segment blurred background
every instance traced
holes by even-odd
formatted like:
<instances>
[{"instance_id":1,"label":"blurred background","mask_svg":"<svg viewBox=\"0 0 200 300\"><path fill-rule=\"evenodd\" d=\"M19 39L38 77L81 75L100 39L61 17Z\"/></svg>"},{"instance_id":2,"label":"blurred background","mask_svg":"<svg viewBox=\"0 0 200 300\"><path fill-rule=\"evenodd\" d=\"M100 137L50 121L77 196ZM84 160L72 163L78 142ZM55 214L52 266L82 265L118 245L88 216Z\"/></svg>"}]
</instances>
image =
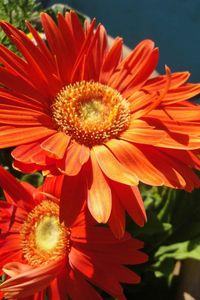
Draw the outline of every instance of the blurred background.
<instances>
[{"instance_id":1,"label":"blurred background","mask_svg":"<svg viewBox=\"0 0 200 300\"><path fill-rule=\"evenodd\" d=\"M147 38L153 39L160 50L160 62L157 70L162 73L164 69L165 64L169 65L173 71L182 71L189 70L192 74L191 79L196 82L200 81L200 36L199 32L200 26L200 0L169 0L165 1L157 0L126 0L122 1L118 0L91 0L87 1L81 0L66 0L64 1L42 0L44 7L51 5L58 2L67 4L91 17L96 17L98 22L103 23L109 33L114 37L118 35L122 36L125 42L129 47L133 47L141 40Z\"/></svg>"}]
</instances>

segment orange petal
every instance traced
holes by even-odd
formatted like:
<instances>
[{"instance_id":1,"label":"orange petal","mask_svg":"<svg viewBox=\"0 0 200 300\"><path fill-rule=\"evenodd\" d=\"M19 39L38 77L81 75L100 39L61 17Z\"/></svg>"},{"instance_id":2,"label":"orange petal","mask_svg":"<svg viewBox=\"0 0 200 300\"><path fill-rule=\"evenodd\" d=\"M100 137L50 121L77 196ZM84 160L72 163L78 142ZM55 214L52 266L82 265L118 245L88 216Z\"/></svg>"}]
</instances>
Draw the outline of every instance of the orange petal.
<instances>
[{"instance_id":1,"label":"orange petal","mask_svg":"<svg viewBox=\"0 0 200 300\"><path fill-rule=\"evenodd\" d=\"M162 90L158 92L153 94L153 93L149 95L150 99L149 97L149 100L152 100L148 102L150 103L143 103L145 104L144 107L139 110L136 110L136 106L135 108L134 106L135 112L134 113L132 109L132 118L137 119L145 116L149 113L159 105L166 95L170 87L171 79L171 70L166 66L165 65L166 75L166 80L165 85ZM148 98L148 96L147 95L147 100ZM134 105L134 103L133 102L133 107ZM134 98L134 95L133 96ZM142 101L142 98L141 99Z\"/></svg>"},{"instance_id":2,"label":"orange petal","mask_svg":"<svg viewBox=\"0 0 200 300\"><path fill-rule=\"evenodd\" d=\"M80 47L80 49L78 55L74 64L70 80L72 82L78 81L80 78L80 71L83 61L85 61L85 57L87 50L89 47L91 43L92 38L94 34L95 19L90 24L90 26L87 32L87 33L86 37L84 41Z\"/></svg>"},{"instance_id":3,"label":"orange petal","mask_svg":"<svg viewBox=\"0 0 200 300\"><path fill-rule=\"evenodd\" d=\"M74 11L71 11L65 15L65 20L72 33L74 42L74 45L72 46L75 46L77 52L79 51L84 41L85 35L84 37L84 32L83 27L78 16Z\"/></svg>"},{"instance_id":4,"label":"orange petal","mask_svg":"<svg viewBox=\"0 0 200 300\"><path fill-rule=\"evenodd\" d=\"M165 75L160 75L150 79L146 82L145 86L145 89L151 92L158 90L163 89L164 86L166 81ZM190 73L188 72L175 72L171 74L171 79L170 88L173 89L177 88L184 84L190 76Z\"/></svg>"},{"instance_id":5,"label":"orange petal","mask_svg":"<svg viewBox=\"0 0 200 300\"><path fill-rule=\"evenodd\" d=\"M109 218L111 213L112 201L111 190L99 166L95 156L93 152L91 152L91 156L92 180L91 186L88 186L88 207L92 215L97 222L101 223L105 223L107 222Z\"/></svg>"},{"instance_id":6,"label":"orange petal","mask_svg":"<svg viewBox=\"0 0 200 300\"><path fill-rule=\"evenodd\" d=\"M172 149L163 149L163 152L169 155L169 156L174 158L174 159L182 162L182 164L184 164L190 167L195 169L200 170L200 158L198 154L194 154L196 153L193 151L183 151L176 149L172 151L170 150Z\"/></svg>"},{"instance_id":7,"label":"orange petal","mask_svg":"<svg viewBox=\"0 0 200 300\"><path fill-rule=\"evenodd\" d=\"M66 151L68 145L70 141L71 137L62 132L57 132L53 135L52 135L41 143L40 147L47 152L49 156L54 158L61 159L62 159Z\"/></svg>"},{"instance_id":8,"label":"orange petal","mask_svg":"<svg viewBox=\"0 0 200 300\"><path fill-rule=\"evenodd\" d=\"M45 152L40 148L40 144L43 140L44 139L31 143L27 144L18 146L11 152L12 157L16 160L22 163L27 164L31 164L36 163L41 165L45 165L46 163L46 158L47 156Z\"/></svg>"},{"instance_id":9,"label":"orange petal","mask_svg":"<svg viewBox=\"0 0 200 300\"><path fill-rule=\"evenodd\" d=\"M99 76L100 70L102 66L104 58L107 48L107 35L104 27L100 24L97 28L92 41L91 42L90 46L88 49L86 57L85 68L87 75L87 77L83 77L83 79L92 80L96 81L97 83L99 80Z\"/></svg>"},{"instance_id":10,"label":"orange petal","mask_svg":"<svg viewBox=\"0 0 200 300\"><path fill-rule=\"evenodd\" d=\"M40 126L30 127L25 128L21 127L16 128L11 126L4 126L0 127L0 148L5 148L33 142L44 137L50 136L52 134L56 132L55 130Z\"/></svg>"},{"instance_id":11,"label":"orange petal","mask_svg":"<svg viewBox=\"0 0 200 300\"><path fill-rule=\"evenodd\" d=\"M26 23L27 26L32 33L37 43L36 45L24 32L23 32L19 30L9 23L4 21L1 24L1 25L3 29L9 38L12 42L16 40L26 47L24 48L28 49L28 51L32 57L40 66L40 68L47 76L52 74L55 70L53 64L52 66L53 60L53 58L48 48L45 44L45 43L34 28L28 23ZM24 63L24 68L27 69L28 65L28 64ZM48 80L50 79L48 76Z\"/></svg>"},{"instance_id":12,"label":"orange petal","mask_svg":"<svg viewBox=\"0 0 200 300\"><path fill-rule=\"evenodd\" d=\"M135 222L136 224L143 227L147 219L143 201L140 193L138 188L136 187L131 187L117 183L112 183L112 186L116 194L117 194L121 205L128 213Z\"/></svg>"},{"instance_id":13,"label":"orange petal","mask_svg":"<svg viewBox=\"0 0 200 300\"><path fill-rule=\"evenodd\" d=\"M43 64L45 59L46 60L50 63L44 65L46 66L44 67L46 70L46 71L50 73L54 70L53 65L53 58L50 51L45 42L35 28L28 22L26 22L26 24L29 30L32 34L37 44L37 48L40 49L40 53L44 54L43 55ZM31 51L32 54L36 53L34 52L36 51ZM47 69L46 68L47 66L49 68Z\"/></svg>"},{"instance_id":14,"label":"orange petal","mask_svg":"<svg viewBox=\"0 0 200 300\"><path fill-rule=\"evenodd\" d=\"M100 71L99 80L101 83L105 84L109 81L110 77L114 71L121 58L122 54L122 48L123 40L120 38L116 38L113 43L112 47L111 47L106 55Z\"/></svg>"},{"instance_id":15,"label":"orange petal","mask_svg":"<svg viewBox=\"0 0 200 300\"><path fill-rule=\"evenodd\" d=\"M150 55L143 59L143 62L141 62L136 71L132 71L131 75L126 78L123 85L119 87L119 89L124 98L126 98L130 96L133 92L138 90L143 86L145 82L149 77L155 69L158 63L159 56L159 52L158 48L153 49L153 50Z\"/></svg>"},{"instance_id":16,"label":"orange petal","mask_svg":"<svg viewBox=\"0 0 200 300\"><path fill-rule=\"evenodd\" d=\"M162 140L163 140L166 134L163 130L154 129L149 127L150 128L140 128L142 129L135 127L137 128L132 129L128 129L125 131L120 135L120 139L136 143L145 144L157 145Z\"/></svg>"},{"instance_id":17,"label":"orange petal","mask_svg":"<svg viewBox=\"0 0 200 300\"><path fill-rule=\"evenodd\" d=\"M165 182L164 181L162 173L157 170L154 166L145 156L142 151L137 148L138 147L134 145L122 140L114 140L114 139L107 142L107 145L111 150L117 158L121 164L122 164L132 172L141 181L147 184L154 185L161 185Z\"/></svg>"},{"instance_id":18,"label":"orange petal","mask_svg":"<svg viewBox=\"0 0 200 300\"><path fill-rule=\"evenodd\" d=\"M162 115L162 119L166 119L166 113L168 117L177 121L199 121L200 119L200 109L199 105L195 105L183 107L180 105L176 105L178 106L166 106L163 111L157 109L152 111L149 115L153 118L160 118Z\"/></svg>"},{"instance_id":19,"label":"orange petal","mask_svg":"<svg viewBox=\"0 0 200 300\"><path fill-rule=\"evenodd\" d=\"M89 158L89 148L88 151L81 145L75 142L73 142L68 148L66 152L66 154L63 160L58 161L57 164L58 169L63 173L70 176L74 176L78 174L83 166Z\"/></svg>"},{"instance_id":20,"label":"orange petal","mask_svg":"<svg viewBox=\"0 0 200 300\"><path fill-rule=\"evenodd\" d=\"M129 84L132 79L135 73L137 76L141 71L142 73L144 67L148 65L149 59L152 53L154 46L154 42L150 40L143 40L143 41L139 43L127 57L119 64L117 68L119 71L114 74L110 78L108 84L109 85L118 90L121 91ZM152 69L150 73L152 73Z\"/></svg>"},{"instance_id":21,"label":"orange petal","mask_svg":"<svg viewBox=\"0 0 200 300\"><path fill-rule=\"evenodd\" d=\"M5 104L8 105L12 105L19 108L20 107L23 109L30 109L35 111L36 112L41 112L46 114L47 116L49 113L49 108L48 108L46 103L42 102L31 97L33 95L26 96L19 93L19 94L13 91L9 90L9 93L7 89L0 87L0 91L1 107L3 108Z\"/></svg>"},{"instance_id":22,"label":"orange petal","mask_svg":"<svg viewBox=\"0 0 200 300\"><path fill-rule=\"evenodd\" d=\"M43 125L44 126L48 126L48 127L52 125L52 119L48 116L40 111L38 112L34 110L30 109L25 109L19 106L8 105L4 104L0 104L0 122L1 124L5 124L23 126L23 125L28 126L39 126Z\"/></svg>"},{"instance_id":23,"label":"orange petal","mask_svg":"<svg viewBox=\"0 0 200 300\"><path fill-rule=\"evenodd\" d=\"M186 100L200 93L200 84L197 84L185 83L186 81L189 77L190 76L189 72L178 72L176 73L172 73L171 76L170 84L170 88L168 92L162 100L162 102L166 105L177 103L181 101ZM155 92L163 89L165 84L166 79L166 75L162 75L152 79L148 80L144 86L143 87L144 90L150 93L154 93Z\"/></svg>"},{"instance_id":24,"label":"orange petal","mask_svg":"<svg viewBox=\"0 0 200 300\"><path fill-rule=\"evenodd\" d=\"M95 157L101 169L106 176L114 181L120 182L129 185L137 185L138 183L138 179L132 171L118 161L112 153L107 147L103 145L99 145L92 148L91 152L93 152L93 157ZM119 143L119 149L118 149L120 152L120 145Z\"/></svg>"},{"instance_id":25,"label":"orange petal","mask_svg":"<svg viewBox=\"0 0 200 300\"><path fill-rule=\"evenodd\" d=\"M170 90L166 95L162 101L166 104L164 105L169 105L180 102L184 100L186 100L196 96L200 93L200 84L193 84L187 83L189 84L185 84L185 85L173 90Z\"/></svg>"},{"instance_id":26,"label":"orange petal","mask_svg":"<svg viewBox=\"0 0 200 300\"><path fill-rule=\"evenodd\" d=\"M165 153L165 149L155 147L151 146L143 145L142 146L138 146L138 149L144 153L145 154L145 158L162 174L163 184L168 186L171 187L185 189L191 191L192 188L197 187L198 187L200 182L197 177L194 173L191 168L191 166L187 166L181 162L172 158Z\"/></svg>"},{"instance_id":27,"label":"orange petal","mask_svg":"<svg viewBox=\"0 0 200 300\"><path fill-rule=\"evenodd\" d=\"M27 77L31 76L32 79L31 82L34 86L40 93L44 97L44 101L51 97L52 96L49 90L49 85L48 78L49 80L49 75L47 72L47 78L45 75L45 70L46 72L44 65L40 67L38 63L42 64L41 63L42 60L43 62L43 57L39 57L42 55L37 56L37 60L31 55L29 50L25 44L24 46L24 41L21 41L17 38L12 36L12 40L27 62L26 68L27 70L28 75ZM35 53L38 53L38 49L34 44L35 49Z\"/></svg>"}]
</instances>

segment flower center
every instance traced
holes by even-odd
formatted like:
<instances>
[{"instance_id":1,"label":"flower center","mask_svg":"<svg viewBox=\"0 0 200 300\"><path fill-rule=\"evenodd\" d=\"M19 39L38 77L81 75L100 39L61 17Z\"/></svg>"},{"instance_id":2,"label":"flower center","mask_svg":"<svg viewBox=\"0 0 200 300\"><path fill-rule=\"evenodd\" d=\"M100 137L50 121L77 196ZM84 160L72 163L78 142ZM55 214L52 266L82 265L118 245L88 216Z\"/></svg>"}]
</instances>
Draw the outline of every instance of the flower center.
<instances>
[{"instance_id":1,"label":"flower center","mask_svg":"<svg viewBox=\"0 0 200 300\"><path fill-rule=\"evenodd\" d=\"M70 136L79 143L91 147L95 145L101 144L112 138L116 138L129 126L130 118L129 104L127 100L123 98L119 92L112 88L96 82L91 82L81 81L63 88L57 96L52 106L52 112L53 118L58 128Z\"/></svg>"},{"instance_id":2,"label":"flower center","mask_svg":"<svg viewBox=\"0 0 200 300\"><path fill-rule=\"evenodd\" d=\"M21 240L22 250L24 257L30 265L35 266L57 259L64 257L70 250L69 237L70 239L70 230L59 222L59 205L52 201L48 200L44 200L31 211L28 215L25 221L22 226L20 234L21 234Z\"/></svg>"}]
</instances>

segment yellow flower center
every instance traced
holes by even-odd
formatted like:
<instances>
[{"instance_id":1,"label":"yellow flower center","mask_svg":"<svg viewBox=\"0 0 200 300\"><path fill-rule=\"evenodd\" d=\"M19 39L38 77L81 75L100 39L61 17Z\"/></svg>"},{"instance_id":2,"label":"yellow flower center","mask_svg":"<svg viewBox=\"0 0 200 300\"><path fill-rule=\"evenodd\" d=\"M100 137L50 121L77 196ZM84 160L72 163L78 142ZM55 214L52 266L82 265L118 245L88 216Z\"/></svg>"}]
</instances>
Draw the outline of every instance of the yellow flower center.
<instances>
[{"instance_id":1,"label":"yellow flower center","mask_svg":"<svg viewBox=\"0 0 200 300\"><path fill-rule=\"evenodd\" d=\"M63 88L57 96L52 106L52 113L56 126L79 143L91 147L95 145L101 144L112 138L116 138L128 127L130 120L129 102L123 98L119 92L112 88L96 82L91 82L81 81Z\"/></svg>"},{"instance_id":2,"label":"yellow flower center","mask_svg":"<svg viewBox=\"0 0 200 300\"><path fill-rule=\"evenodd\" d=\"M56 259L63 258L70 250L70 242L69 244L70 230L59 222L59 205L52 201L48 200L44 200L31 211L28 215L25 221L22 226L20 234L21 234L21 242L22 250L24 257L30 265L35 266L52 261Z\"/></svg>"}]
</instances>

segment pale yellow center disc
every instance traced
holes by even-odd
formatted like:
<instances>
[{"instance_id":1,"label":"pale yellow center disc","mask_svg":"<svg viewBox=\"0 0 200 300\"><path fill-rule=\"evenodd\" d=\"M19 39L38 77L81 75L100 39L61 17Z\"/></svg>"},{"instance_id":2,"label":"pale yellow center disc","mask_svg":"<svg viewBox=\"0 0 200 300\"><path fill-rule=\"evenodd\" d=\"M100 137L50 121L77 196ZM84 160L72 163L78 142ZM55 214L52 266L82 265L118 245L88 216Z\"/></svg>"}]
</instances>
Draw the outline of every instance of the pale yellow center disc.
<instances>
[{"instance_id":1,"label":"pale yellow center disc","mask_svg":"<svg viewBox=\"0 0 200 300\"><path fill-rule=\"evenodd\" d=\"M24 257L30 265L37 266L44 263L61 258L67 255L70 250L70 229L66 228L65 225L59 222L59 205L52 201L48 200L44 200L38 205L28 214L26 219L23 224L20 232L21 236L21 240L22 252Z\"/></svg>"},{"instance_id":2,"label":"pale yellow center disc","mask_svg":"<svg viewBox=\"0 0 200 300\"><path fill-rule=\"evenodd\" d=\"M90 147L103 143L112 138L117 138L129 126L130 120L130 115L129 102L125 99L122 96L118 91L110 87L97 82L89 81L90 82L82 81L64 87L58 94L53 103L52 108L52 116L56 127L61 131L69 135L80 144L83 144Z\"/></svg>"},{"instance_id":3,"label":"pale yellow center disc","mask_svg":"<svg viewBox=\"0 0 200 300\"><path fill-rule=\"evenodd\" d=\"M59 240L61 235L61 231L59 222L57 217L51 216L46 216L40 221L36 227L35 232L35 238L36 246L42 250L46 251L50 251L56 247L59 242Z\"/></svg>"}]
</instances>

